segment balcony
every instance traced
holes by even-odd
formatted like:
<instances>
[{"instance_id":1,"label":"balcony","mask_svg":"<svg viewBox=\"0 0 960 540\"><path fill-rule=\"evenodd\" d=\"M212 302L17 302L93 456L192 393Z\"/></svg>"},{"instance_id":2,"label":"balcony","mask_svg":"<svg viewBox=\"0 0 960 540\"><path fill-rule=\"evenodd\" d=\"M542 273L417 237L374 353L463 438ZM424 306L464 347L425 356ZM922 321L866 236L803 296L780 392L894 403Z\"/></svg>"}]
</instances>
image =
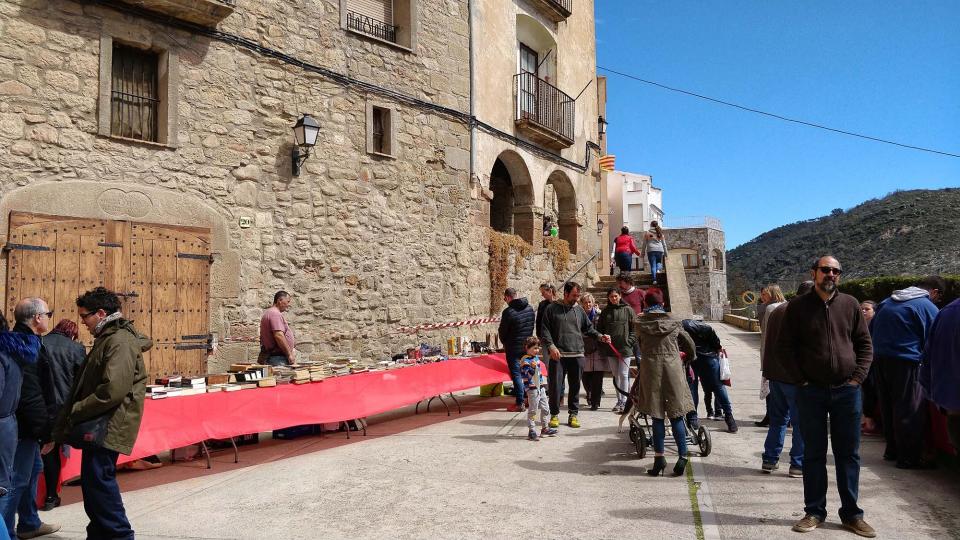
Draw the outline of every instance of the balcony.
<instances>
[{"instance_id":1,"label":"balcony","mask_svg":"<svg viewBox=\"0 0 960 540\"><path fill-rule=\"evenodd\" d=\"M563 22L572 14L573 0L531 0L534 5L544 14L554 22Z\"/></svg>"},{"instance_id":2,"label":"balcony","mask_svg":"<svg viewBox=\"0 0 960 540\"><path fill-rule=\"evenodd\" d=\"M346 16L346 24L348 29L393 43L397 43L397 35L398 27L388 24L365 15L359 14L351 11L347 11Z\"/></svg>"},{"instance_id":3,"label":"balcony","mask_svg":"<svg viewBox=\"0 0 960 540\"><path fill-rule=\"evenodd\" d=\"M235 8L235 0L124 0L126 3L184 21L208 27L215 26L221 21L234 12Z\"/></svg>"},{"instance_id":4,"label":"balcony","mask_svg":"<svg viewBox=\"0 0 960 540\"><path fill-rule=\"evenodd\" d=\"M558 150L570 147L574 142L575 103L572 98L549 83L532 73L525 72L515 75L515 101L516 107L515 124L519 131L535 142L551 149Z\"/></svg>"}]
</instances>

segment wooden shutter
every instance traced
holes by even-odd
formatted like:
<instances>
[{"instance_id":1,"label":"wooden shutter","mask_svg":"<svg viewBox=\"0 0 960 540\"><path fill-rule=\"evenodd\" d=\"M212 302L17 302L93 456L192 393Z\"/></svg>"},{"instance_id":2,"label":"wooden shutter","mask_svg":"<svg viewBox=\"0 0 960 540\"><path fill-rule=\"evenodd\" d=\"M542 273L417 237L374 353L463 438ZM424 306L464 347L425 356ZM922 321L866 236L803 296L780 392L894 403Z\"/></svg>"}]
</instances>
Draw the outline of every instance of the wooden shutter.
<instances>
[{"instance_id":1,"label":"wooden shutter","mask_svg":"<svg viewBox=\"0 0 960 540\"><path fill-rule=\"evenodd\" d=\"M9 240L5 247L8 254L6 309L7 320L12 324L14 308L21 299L34 296L43 298L54 313L51 322L51 328L62 319L74 320L80 328L80 340L88 346L92 345L92 337L77 315L76 298L85 291L105 283L106 259L106 221L79 219L28 213L12 212L10 216Z\"/></svg>"},{"instance_id":2,"label":"wooden shutter","mask_svg":"<svg viewBox=\"0 0 960 540\"><path fill-rule=\"evenodd\" d=\"M349 0L348 6L350 11L363 15L384 23L391 25L393 24L393 17L392 0Z\"/></svg>"}]
</instances>

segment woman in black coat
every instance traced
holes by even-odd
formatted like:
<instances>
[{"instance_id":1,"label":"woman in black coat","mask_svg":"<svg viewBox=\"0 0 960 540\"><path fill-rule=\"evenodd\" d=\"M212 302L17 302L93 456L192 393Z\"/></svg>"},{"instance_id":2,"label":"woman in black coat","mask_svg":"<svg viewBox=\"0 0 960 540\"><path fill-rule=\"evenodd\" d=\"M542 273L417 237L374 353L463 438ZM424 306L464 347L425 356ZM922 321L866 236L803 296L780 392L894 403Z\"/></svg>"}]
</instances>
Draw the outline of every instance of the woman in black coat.
<instances>
[{"instance_id":1,"label":"woman in black coat","mask_svg":"<svg viewBox=\"0 0 960 540\"><path fill-rule=\"evenodd\" d=\"M48 335L42 337L42 344L38 361L41 386L47 406L47 412L52 426L69 396L76 376L79 372L86 355L86 349L78 341L78 326L73 320L62 319ZM47 493L43 510L50 510L60 505L60 498L58 494L58 487L61 465L61 447L57 444L49 453L42 455L45 483Z\"/></svg>"}]
</instances>

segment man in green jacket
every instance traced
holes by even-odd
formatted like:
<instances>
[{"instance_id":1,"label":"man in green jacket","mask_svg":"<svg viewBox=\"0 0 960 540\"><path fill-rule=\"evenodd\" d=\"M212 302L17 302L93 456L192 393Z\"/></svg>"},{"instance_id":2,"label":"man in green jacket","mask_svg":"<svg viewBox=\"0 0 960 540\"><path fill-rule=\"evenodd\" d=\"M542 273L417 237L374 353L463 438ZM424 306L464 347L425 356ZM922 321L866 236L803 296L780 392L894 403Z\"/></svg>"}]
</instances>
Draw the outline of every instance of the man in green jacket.
<instances>
[{"instance_id":1,"label":"man in green jacket","mask_svg":"<svg viewBox=\"0 0 960 540\"><path fill-rule=\"evenodd\" d=\"M119 299L116 294L99 286L77 298L78 316L96 339L60 417L54 433L55 441L75 444L76 427L102 417L106 428L102 437L84 437L81 465L81 485L85 510L90 520L87 529L88 538L134 539L134 533L127 518L115 476L118 453L130 455L138 434L143 408L147 376L142 353L152 348L152 342L136 330L131 321L122 318Z\"/></svg>"}]
</instances>

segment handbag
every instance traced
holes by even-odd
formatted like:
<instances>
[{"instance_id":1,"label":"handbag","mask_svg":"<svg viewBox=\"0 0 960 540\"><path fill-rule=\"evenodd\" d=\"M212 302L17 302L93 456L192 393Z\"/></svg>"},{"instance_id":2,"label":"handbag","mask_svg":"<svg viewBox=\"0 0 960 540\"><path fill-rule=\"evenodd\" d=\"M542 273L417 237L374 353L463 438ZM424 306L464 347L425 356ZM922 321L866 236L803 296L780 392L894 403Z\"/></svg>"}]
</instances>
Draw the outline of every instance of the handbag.
<instances>
[{"instance_id":1,"label":"handbag","mask_svg":"<svg viewBox=\"0 0 960 540\"><path fill-rule=\"evenodd\" d=\"M725 350L721 350L720 357L720 379L726 386L731 386L730 382L732 375L730 362Z\"/></svg>"},{"instance_id":2,"label":"handbag","mask_svg":"<svg viewBox=\"0 0 960 540\"><path fill-rule=\"evenodd\" d=\"M98 448L102 446L106 435L109 422L114 410L109 411L109 412L91 419L84 421L72 426L66 436L64 442L73 448L77 448L82 450L90 448Z\"/></svg>"}]
</instances>

